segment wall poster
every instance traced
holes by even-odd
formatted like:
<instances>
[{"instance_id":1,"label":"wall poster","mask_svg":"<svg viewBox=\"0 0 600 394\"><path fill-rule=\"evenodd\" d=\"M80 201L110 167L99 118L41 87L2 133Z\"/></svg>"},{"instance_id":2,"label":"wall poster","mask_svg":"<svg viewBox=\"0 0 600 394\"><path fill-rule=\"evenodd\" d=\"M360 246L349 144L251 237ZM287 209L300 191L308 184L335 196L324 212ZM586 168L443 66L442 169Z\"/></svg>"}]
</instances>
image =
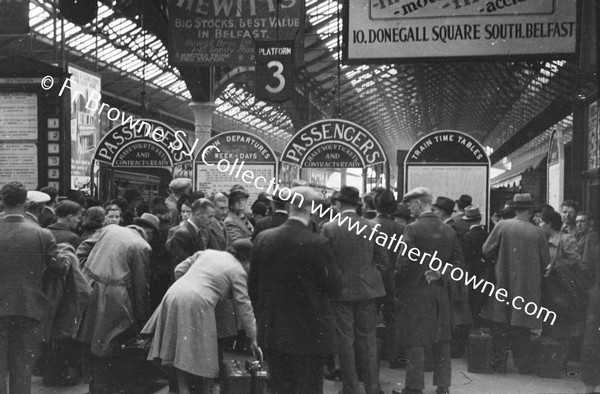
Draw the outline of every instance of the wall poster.
<instances>
[{"instance_id":1,"label":"wall poster","mask_svg":"<svg viewBox=\"0 0 600 394\"><path fill-rule=\"evenodd\" d=\"M90 172L92 159L97 145L100 138L100 123L97 115L97 111L86 108L86 103L93 91L94 92L101 93L101 78L97 75L69 65L69 69L71 85L71 126L71 188L76 189L81 189L90 182ZM82 94L75 94L81 91Z\"/></svg>"}]
</instances>

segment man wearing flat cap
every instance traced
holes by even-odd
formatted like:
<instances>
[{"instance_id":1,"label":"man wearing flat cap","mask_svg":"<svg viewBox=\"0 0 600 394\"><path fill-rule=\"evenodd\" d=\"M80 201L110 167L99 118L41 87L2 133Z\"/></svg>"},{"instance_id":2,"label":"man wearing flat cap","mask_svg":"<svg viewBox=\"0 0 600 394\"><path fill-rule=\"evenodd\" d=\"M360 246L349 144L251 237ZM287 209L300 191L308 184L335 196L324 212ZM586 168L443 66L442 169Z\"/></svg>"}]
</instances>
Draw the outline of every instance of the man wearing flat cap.
<instances>
[{"instance_id":1,"label":"man wearing flat cap","mask_svg":"<svg viewBox=\"0 0 600 394\"><path fill-rule=\"evenodd\" d=\"M386 295L384 286L378 267L386 272L388 262L385 250L366 237L376 231L371 221L358 216L356 209L360 201L358 189L345 185L331 200L341 217L323 225L323 235L330 240L334 253L334 265L341 275L341 292L332 301L333 313L335 321L343 387L342 393L359 393L358 375L362 377L367 394L380 394L379 371L377 352L376 328L378 315L376 299ZM357 234L356 230L350 230L349 226L355 224L364 229L364 233ZM356 368L362 369L359 373Z\"/></svg>"},{"instance_id":2,"label":"man wearing flat cap","mask_svg":"<svg viewBox=\"0 0 600 394\"><path fill-rule=\"evenodd\" d=\"M322 369L324 356L332 353L331 342L325 335L326 330L323 319L326 313L324 297L335 295L337 282L332 274L333 251L327 239L311 231L309 226L312 202L320 199L320 195L308 186L298 186L290 190L298 204L290 204L289 218L282 225L260 232L254 240L248 282L249 293L255 313L257 324L258 344L263 350L270 367L272 387L275 393L323 393Z\"/></svg>"},{"instance_id":3,"label":"man wearing flat cap","mask_svg":"<svg viewBox=\"0 0 600 394\"><path fill-rule=\"evenodd\" d=\"M407 204L411 214L416 220L405 227L402 246L396 265L395 281L398 304L398 321L400 342L404 346L406 356L410 361L407 366L405 388L402 394L421 394L425 386L424 377L424 350L426 346L431 346L433 352L434 366L433 384L437 386L436 394L448 394L451 381L451 308L449 294L450 272L441 273L438 268L432 270L435 261L447 262L456 266L463 265L463 258L456 233L432 212L432 195L426 188L420 187L407 192L402 201ZM415 260L412 252L413 248L419 252ZM394 393L401 392L395 388Z\"/></svg>"},{"instance_id":4,"label":"man wearing flat cap","mask_svg":"<svg viewBox=\"0 0 600 394\"><path fill-rule=\"evenodd\" d=\"M25 218L30 220L39 225L39 219L44 208L47 202L49 202L51 198L48 194L38 191L27 191L27 205L26 209Z\"/></svg>"},{"instance_id":5,"label":"man wearing flat cap","mask_svg":"<svg viewBox=\"0 0 600 394\"><path fill-rule=\"evenodd\" d=\"M179 215L177 207L177 203L181 196L185 194L189 194L191 191L192 183L191 179L187 178L174 178L169 184L169 186L171 193L165 200L165 203L169 209L171 217L171 226L176 226L179 222Z\"/></svg>"},{"instance_id":6,"label":"man wearing flat cap","mask_svg":"<svg viewBox=\"0 0 600 394\"><path fill-rule=\"evenodd\" d=\"M516 213L516 217L498 222L483 246L483 255L495 261L496 288L505 288L508 292L507 301L519 296L527 302L533 302L540 306L541 296L541 280L544 271L550 261L546 238L542 230L529 222L529 218L533 205L530 193L514 194L512 206ZM528 314L522 309L517 310L508 302L500 302L491 296L488 303L482 308L481 317L495 322L492 332L494 343L494 369L501 372L506 372L507 350L512 345L514 365L521 370L527 369L531 330L540 330L543 322L537 316Z\"/></svg>"}]
</instances>

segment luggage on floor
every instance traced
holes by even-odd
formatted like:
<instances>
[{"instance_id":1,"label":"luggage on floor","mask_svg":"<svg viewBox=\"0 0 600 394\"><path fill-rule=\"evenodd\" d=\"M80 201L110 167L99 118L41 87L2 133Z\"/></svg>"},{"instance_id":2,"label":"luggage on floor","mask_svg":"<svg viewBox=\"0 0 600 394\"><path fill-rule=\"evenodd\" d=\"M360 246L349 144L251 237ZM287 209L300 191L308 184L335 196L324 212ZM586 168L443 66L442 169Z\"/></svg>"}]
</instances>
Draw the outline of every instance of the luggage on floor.
<instances>
[{"instance_id":1,"label":"luggage on floor","mask_svg":"<svg viewBox=\"0 0 600 394\"><path fill-rule=\"evenodd\" d=\"M251 375L238 360L224 360L221 362L220 377L220 389L221 394L251 394Z\"/></svg>"},{"instance_id":2,"label":"luggage on floor","mask_svg":"<svg viewBox=\"0 0 600 394\"><path fill-rule=\"evenodd\" d=\"M562 362L564 358L564 349L560 342L554 339L545 337L538 337L532 346L532 353L536 354L537 364L536 368L537 372L537 375L542 378L555 378L560 379L562 376Z\"/></svg>"},{"instance_id":3,"label":"luggage on floor","mask_svg":"<svg viewBox=\"0 0 600 394\"><path fill-rule=\"evenodd\" d=\"M488 329L480 328L472 331L468 338L467 347L467 353L468 371L475 373L493 373L492 369L494 353L493 348L493 340L490 332Z\"/></svg>"},{"instance_id":4,"label":"luggage on floor","mask_svg":"<svg viewBox=\"0 0 600 394\"><path fill-rule=\"evenodd\" d=\"M264 361L258 360L253 361L247 360L245 363L246 368L251 376L251 394L270 394L271 392L269 386L269 378L270 378L268 366Z\"/></svg>"}]
</instances>

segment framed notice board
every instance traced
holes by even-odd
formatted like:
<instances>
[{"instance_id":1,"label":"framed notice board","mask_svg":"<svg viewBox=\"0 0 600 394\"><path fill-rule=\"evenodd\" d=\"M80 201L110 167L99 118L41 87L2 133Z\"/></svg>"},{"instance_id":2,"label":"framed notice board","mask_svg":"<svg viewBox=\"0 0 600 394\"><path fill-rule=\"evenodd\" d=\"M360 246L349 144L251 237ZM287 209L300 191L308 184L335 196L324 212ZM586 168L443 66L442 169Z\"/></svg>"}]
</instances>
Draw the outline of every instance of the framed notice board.
<instances>
[{"instance_id":1,"label":"framed notice board","mask_svg":"<svg viewBox=\"0 0 600 394\"><path fill-rule=\"evenodd\" d=\"M28 190L35 190L48 185L56 187L60 194L64 194L69 188L70 174L69 141L69 124L68 119L70 94L67 88L60 97L58 94L67 74L59 68L22 57L13 56L2 59L2 67L0 71L0 185L16 180L23 183ZM53 88L46 90L41 86L44 79L52 78Z\"/></svg>"}]
</instances>

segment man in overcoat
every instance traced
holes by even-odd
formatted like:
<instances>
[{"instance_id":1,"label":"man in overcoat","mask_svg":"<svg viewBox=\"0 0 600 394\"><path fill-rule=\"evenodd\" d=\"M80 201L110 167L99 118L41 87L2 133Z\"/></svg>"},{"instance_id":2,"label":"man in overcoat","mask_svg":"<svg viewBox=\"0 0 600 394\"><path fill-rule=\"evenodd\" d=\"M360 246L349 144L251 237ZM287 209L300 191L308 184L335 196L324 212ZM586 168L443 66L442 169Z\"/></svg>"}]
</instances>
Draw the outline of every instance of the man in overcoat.
<instances>
[{"instance_id":1,"label":"man in overcoat","mask_svg":"<svg viewBox=\"0 0 600 394\"><path fill-rule=\"evenodd\" d=\"M513 358L515 366L521 369L527 368L525 364L530 348L530 331L542 329L542 321L535 314L531 315L526 313L523 305L532 302L539 306L541 299L541 282L542 274L551 260L544 231L529 222L530 212L533 206L530 194L516 194L513 198L513 207L516 212L516 218L499 221L482 247L485 257L495 259L496 288L505 288L508 292L507 302L501 302L494 298L490 298L489 303L483 307L481 317L495 322L493 330L495 361L494 369L502 372L506 370L507 351L512 341ZM510 301L516 297L522 297L520 309L515 309Z\"/></svg>"},{"instance_id":2,"label":"man in overcoat","mask_svg":"<svg viewBox=\"0 0 600 394\"><path fill-rule=\"evenodd\" d=\"M405 388L402 394L420 394L424 388L424 358L425 346L431 345L433 353L434 363L433 385L437 386L436 394L448 394L451 381L451 309L448 288L451 280L449 271L441 271L437 267L441 264L449 263L456 267L462 267L464 261L457 236L453 229L441 221L432 210L432 195L426 188L420 187L407 192L402 201L407 204L415 221L405 227L402 241L406 244L400 252L396 266L396 291L398 302L398 319L400 341L405 348L406 357L411 361L407 366ZM414 259L413 248L417 249L422 257ZM426 254L430 256L428 260Z\"/></svg>"},{"instance_id":3,"label":"man in overcoat","mask_svg":"<svg viewBox=\"0 0 600 394\"><path fill-rule=\"evenodd\" d=\"M82 323L78 339L83 343L91 345L90 349L92 356L92 379L91 388L101 393L109 391L106 385L118 379L114 376L120 372L113 353L116 347L138 334L149 316L149 270L151 250L149 243L153 235L159 231L159 219L151 214L145 213L140 217L134 218L135 225L124 227L113 225L106 226L94 236L82 242L77 251L78 257L87 257L83 271L92 284L92 292L89 299L87 311Z\"/></svg>"},{"instance_id":4,"label":"man in overcoat","mask_svg":"<svg viewBox=\"0 0 600 394\"><path fill-rule=\"evenodd\" d=\"M57 247L54 238L50 232L24 217L28 190L19 182L10 182L0 190L4 206L4 214L0 219L0 300L0 374L0 392L6 392L8 377L9 379L9 393L31 393L31 374L34 360L39 343L39 336L34 331L47 316L49 305L42 286L42 276L46 268L61 276L67 273L68 262L56 258Z\"/></svg>"},{"instance_id":5,"label":"man in overcoat","mask_svg":"<svg viewBox=\"0 0 600 394\"><path fill-rule=\"evenodd\" d=\"M330 240L334 253L334 266L341 274L341 290L338 296L333 299L332 305L335 322L343 386L342 394L353 394L359 392L358 375L362 377L367 394L381 394L377 350L376 328L378 315L376 299L386 295L382 279L377 267L382 267L383 272L387 270L387 256L384 249L368 238L370 234L375 233L372 222L357 215L356 210L360 200L358 189L344 185L334 199L336 209L341 217L323 225L323 235ZM358 234L356 228L350 229L350 225L365 229ZM357 369L362 370L358 374Z\"/></svg>"},{"instance_id":6,"label":"man in overcoat","mask_svg":"<svg viewBox=\"0 0 600 394\"><path fill-rule=\"evenodd\" d=\"M311 231L309 227L311 202L321 197L307 186L292 188L292 193L304 196L303 206L291 205L290 218L281 226L263 231L256 237L252 251L249 281L249 294L252 301L257 321L258 343L264 350L271 369L273 386L275 394L303 394L322 393L322 374L323 356L331 352L330 343L324 335L325 330L322 317L325 313L324 297L335 292L335 279L328 276L332 269L333 252L327 239Z\"/></svg>"}]
</instances>

